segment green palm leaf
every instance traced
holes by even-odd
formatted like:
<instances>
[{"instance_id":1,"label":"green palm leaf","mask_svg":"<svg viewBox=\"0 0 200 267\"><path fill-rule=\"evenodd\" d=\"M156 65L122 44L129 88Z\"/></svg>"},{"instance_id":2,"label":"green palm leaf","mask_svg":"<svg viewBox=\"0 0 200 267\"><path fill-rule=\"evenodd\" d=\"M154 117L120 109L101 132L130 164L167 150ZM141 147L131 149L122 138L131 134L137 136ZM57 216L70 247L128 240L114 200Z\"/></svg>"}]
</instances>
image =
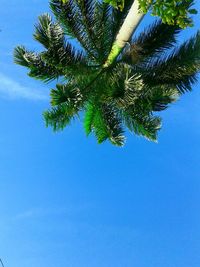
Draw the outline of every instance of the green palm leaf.
<instances>
[{"instance_id":1,"label":"green palm leaf","mask_svg":"<svg viewBox=\"0 0 200 267\"><path fill-rule=\"evenodd\" d=\"M99 107L95 105L90 103L87 107L84 122L86 133L88 136L93 130L99 143L101 143L107 139L109 139L112 143L116 145L121 146L123 145L125 140L123 134L122 123L118 115L118 114L112 106L107 105L103 105Z\"/></svg>"},{"instance_id":2,"label":"green palm leaf","mask_svg":"<svg viewBox=\"0 0 200 267\"><path fill-rule=\"evenodd\" d=\"M45 111L43 114L46 124L47 127L50 126L52 127L54 131L56 131L63 130L77 114L72 112L74 112L73 108L72 110L69 110L69 106L68 108L67 104L60 104L59 106L53 107L49 110Z\"/></svg>"}]
</instances>

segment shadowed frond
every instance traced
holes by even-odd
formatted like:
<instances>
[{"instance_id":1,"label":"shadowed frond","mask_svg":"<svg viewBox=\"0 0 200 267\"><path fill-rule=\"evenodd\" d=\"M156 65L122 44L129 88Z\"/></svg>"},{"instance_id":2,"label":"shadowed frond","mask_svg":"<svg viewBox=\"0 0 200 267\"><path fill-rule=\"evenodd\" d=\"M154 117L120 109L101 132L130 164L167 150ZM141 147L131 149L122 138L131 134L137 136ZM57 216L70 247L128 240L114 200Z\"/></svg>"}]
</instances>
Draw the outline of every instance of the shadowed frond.
<instances>
[{"instance_id":1,"label":"shadowed frond","mask_svg":"<svg viewBox=\"0 0 200 267\"><path fill-rule=\"evenodd\" d=\"M30 65L28 60L25 55L28 53L28 52L24 46L17 46L14 50L14 63L15 63L22 66L26 67L30 67L28 66Z\"/></svg>"},{"instance_id":2,"label":"shadowed frond","mask_svg":"<svg viewBox=\"0 0 200 267\"><path fill-rule=\"evenodd\" d=\"M110 105L106 104L107 105L102 105L102 109L101 107L102 112L102 116L103 120L106 125L107 130L108 134L108 139L114 144L120 146L124 145L125 139L123 133L124 135L124 131L122 127L122 122L118 115L118 114L114 107Z\"/></svg>"},{"instance_id":3,"label":"shadowed frond","mask_svg":"<svg viewBox=\"0 0 200 267\"><path fill-rule=\"evenodd\" d=\"M64 34L62 29L59 25L58 23L53 23L51 16L48 14L44 14L38 17L39 22L36 26L35 24L35 32L33 35L34 38L39 42L47 49L53 46L62 46L64 42Z\"/></svg>"},{"instance_id":4,"label":"shadowed frond","mask_svg":"<svg viewBox=\"0 0 200 267\"><path fill-rule=\"evenodd\" d=\"M124 52L123 57L123 61L132 64L140 63L144 60L149 58L150 57L158 55L168 49L172 48L173 46L176 42L176 38L178 34L181 30L180 28L176 26L172 26L165 24L164 24L159 20L154 23L144 30L144 31L139 34L139 36L132 41L130 47Z\"/></svg>"},{"instance_id":5,"label":"shadowed frond","mask_svg":"<svg viewBox=\"0 0 200 267\"><path fill-rule=\"evenodd\" d=\"M77 39L81 46L91 58L94 61L102 63L102 57L100 55L105 53L101 45L103 39L98 38L100 37L97 31L95 31L95 26L97 22L97 15L102 18L102 24L99 29L100 35L102 35L103 31L102 27L106 23L106 19L108 19L108 16L105 16L106 12L107 11L103 10L103 14L101 15L102 11L102 7L109 7L104 3L99 3L94 0L85 0L81 1L77 0L70 0L64 3L58 0L51 0L50 5L53 12L57 19L61 24L63 28L65 33L72 38ZM106 26L111 25L111 23Z\"/></svg>"},{"instance_id":6,"label":"shadowed frond","mask_svg":"<svg viewBox=\"0 0 200 267\"><path fill-rule=\"evenodd\" d=\"M192 87L191 87L197 80L197 74L200 69L200 32L198 32L197 35L192 38L188 41L184 42L179 48L174 49L171 54L151 62L146 66L146 75L145 79L150 83L148 84L157 85L169 84L172 86L176 86L179 92L179 93L183 93L187 91L191 91Z\"/></svg>"},{"instance_id":7,"label":"shadowed frond","mask_svg":"<svg viewBox=\"0 0 200 267\"><path fill-rule=\"evenodd\" d=\"M70 106L75 107L79 107L81 102L83 101L83 95L82 95L80 90L72 84L69 83L64 85L62 84L58 84L56 85L56 89L52 89L51 92L51 102L52 106L56 106L63 103L67 103L69 107Z\"/></svg>"},{"instance_id":8,"label":"shadowed frond","mask_svg":"<svg viewBox=\"0 0 200 267\"><path fill-rule=\"evenodd\" d=\"M83 109L84 105L84 98L80 90L72 83L67 83L69 84L58 84L56 85L56 89L52 89L51 92L51 102L52 108L44 113L44 118L46 122L46 126L52 126L54 131L63 130L66 125Z\"/></svg>"},{"instance_id":9,"label":"shadowed frond","mask_svg":"<svg viewBox=\"0 0 200 267\"><path fill-rule=\"evenodd\" d=\"M66 42L63 30L58 23L53 23L51 18L47 13L39 17L39 24L35 26L35 31L34 38L42 44L47 50L42 53L42 57L49 65L54 65L58 68L69 67L75 66L77 70L78 65L86 65L86 61L84 56L82 52L80 52L73 47L70 43Z\"/></svg>"},{"instance_id":10,"label":"shadowed frond","mask_svg":"<svg viewBox=\"0 0 200 267\"><path fill-rule=\"evenodd\" d=\"M138 113L136 113L131 110L127 110L123 112L123 119L125 124L128 128L128 129L136 134L144 137L152 141L157 141L157 134L161 127L161 119L158 117L150 115L152 114L146 115L144 115L137 112Z\"/></svg>"},{"instance_id":11,"label":"shadowed frond","mask_svg":"<svg viewBox=\"0 0 200 267\"><path fill-rule=\"evenodd\" d=\"M99 51L101 51L99 55L100 56L99 61L103 64L106 60L110 52L112 46L112 42L114 37L114 35L112 27L111 6L103 2L98 2L94 11L94 16L93 29L95 36L95 38Z\"/></svg>"},{"instance_id":12,"label":"shadowed frond","mask_svg":"<svg viewBox=\"0 0 200 267\"><path fill-rule=\"evenodd\" d=\"M96 3L95 5L95 0L86 0L78 1L80 0L75 0L77 7L77 11L79 15L80 22L82 25L84 29L84 33L86 37L87 35L88 42L90 39L91 49L93 51L95 51L95 57L99 58L98 57L98 55L100 51L97 42L98 44L98 39L96 35L95 34L94 29L93 31L95 21L94 20L94 15L95 7L97 7Z\"/></svg>"},{"instance_id":13,"label":"shadowed frond","mask_svg":"<svg viewBox=\"0 0 200 267\"><path fill-rule=\"evenodd\" d=\"M145 105L148 106L150 111L154 111L156 112L164 110L168 108L169 104L170 104L176 101L179 97L179 96L178 92L176 88L175 89L170 87L171 88L160 87L156 87L158 88L153 88L153 90L150 90L149 94L146 97L145 95L146 101L145 99L143 100Z\"/></svg>"},{"instance_id":14,"label":"shadowed frond","mask_svg":"<svg viewBox=\"0 0 200 267\"><path fill-rule=\"evenodd\" d=\"M59 69L55 66L51 66L46 63L42 58L41 54L39 54L26 50L23 46L19 46L15 48L14 53L14 61L15 63L26 67L30 69L28 75L31 77L42 80L46 82L56 79L60 76L63 76L64 74L63 70Z\"/></svg>"},{"instance_id":15,"label":"shadowed frond","mask_svg":"<svg viewBox=\"0 0 200 267\"><path fill-rule=\"evenodd\" d=\"M73 0L70 0L65 3L59 0L51 0L50 5L51 9L53 12L57 20L61 25L64 30L65 34L73 38L77 39L77 40L81 45L84 50L95 60L96 56L96 52L92 44L88 40L89 37L85 29L83 22L82 22L80 10L77 5L77 2Z\"/></svg>"}]
</instances>

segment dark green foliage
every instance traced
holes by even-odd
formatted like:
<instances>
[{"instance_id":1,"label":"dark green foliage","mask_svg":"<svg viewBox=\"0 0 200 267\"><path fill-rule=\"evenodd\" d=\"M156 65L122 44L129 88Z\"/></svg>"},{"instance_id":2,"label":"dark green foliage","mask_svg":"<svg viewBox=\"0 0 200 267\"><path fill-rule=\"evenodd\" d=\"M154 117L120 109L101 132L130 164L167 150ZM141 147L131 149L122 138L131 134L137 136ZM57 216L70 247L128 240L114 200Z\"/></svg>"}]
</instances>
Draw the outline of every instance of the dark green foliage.
<instances>
[{"instance_id":1,"label":"dark green foliage","mask_svg":"<svg viewBox=\"0 0 200 267\"><path fill-rule=\"evenodd\" d=\"M59 80L56 88L51 90L51 108L43 113L47 126L52 126L55 131L62 130L74 119L78 117L83 118L78 115L84 113L84 127L87 135L93 132L99 143L108 140L115 145L122 146L125 140L124 135L124 127L138 135L143 136L150 140L156 141L158 132L161 127L161 120L156 113L166 109L172 103L178 99L181 94L191 90L200 68L200 33L178 47L175 40L180 31L180 27L165 25L159 21L154 23L143 32L129 44L114 64L105 69L104 64L109 54L117 33L133 1L126 0L123 12L113 8L108 4L93 0L70 0L63 4L60 0L51 0L51 8L56 18L56 22L47 14L40 16L39 21L35 28L34 38L45 48L41 53L31 52L21 46L16 48L14 54L15 62L28 68L30 76L44 81ZM73 47L74 40L78 41L80 49Z\"/></svg>"},{"instance_id":2,"label":"dark green foliage","mask_svg":"<svg viewBox=\"0 0 200 267\"><path fill-rule=\"evenodd\" d=\"M192 86L197 80L197 74L200 68L200 31L196 35L196 36L185 42L179 47L174 49L170 54L165 56L161 58L158 58L148 64L147 63L145 79L149 81L150 84L155 85L165 85L169 84L176 87L180 94L192 90Z\"/></svg>"},{"instance_id":3,"label":"dark green foliage","mask_svg":"<svg viewBox=\"0 0 200 267\"><path fill-rule=\"evenodd\" d=\"M68 104L69 107L70 105L70 108L74 108L78 106L83 100L83 96L80 91L79 88L77 88L72 84L69 83L64 85L62 84L58 84L56 85L56 89L52 89L51 92L51 102L52 106L56 106L63 103Z\"/></svg>"}]
</instances>

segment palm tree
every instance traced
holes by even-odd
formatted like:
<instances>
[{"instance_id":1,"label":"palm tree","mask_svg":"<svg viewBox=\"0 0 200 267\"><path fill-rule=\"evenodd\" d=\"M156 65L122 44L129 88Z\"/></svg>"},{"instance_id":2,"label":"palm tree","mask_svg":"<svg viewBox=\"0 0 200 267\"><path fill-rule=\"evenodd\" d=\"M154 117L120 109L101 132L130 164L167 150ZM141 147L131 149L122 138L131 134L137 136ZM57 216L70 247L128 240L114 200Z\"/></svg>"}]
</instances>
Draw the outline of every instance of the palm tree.
<instances>
[{"instance_id":1,"label":"palm tree","mask_svg":"<svg viewBox=\"0 0 200 267\"><path fill-rule=\"evenodd\" d=\"M15 62L30 69L29 76L47 82L57 80L56 88L51 90L51 108L43 113L47 126L52 126L55 131L62 130L75 118L84 116L84 126L87 136L93 131L99 143L108 139L114 144L119 146L123 145L125 140L124 133L126 127L132 132L145 137L150 140L156 141L158 132L161 127L161 118L157 116L158 112L164 110L184 93L192 89L192 85L196 82L200 64L200 33L177 47L176 39L181 29L176 26L163 25L159 20L155 22L128 43L122 52L123 46L113 58L113 47L123 26L128 13L132 6L132 0L127 0L122 13L102 1L88 0L69 0L66 4L58 0L51 0L50 5L55 17L56 22L47 14L40 16L39 21L35 28L34 38L43 45L44 51L38 53L28 50L21 45L16 48L14 54Z\"/></svg>"}]
</instances>

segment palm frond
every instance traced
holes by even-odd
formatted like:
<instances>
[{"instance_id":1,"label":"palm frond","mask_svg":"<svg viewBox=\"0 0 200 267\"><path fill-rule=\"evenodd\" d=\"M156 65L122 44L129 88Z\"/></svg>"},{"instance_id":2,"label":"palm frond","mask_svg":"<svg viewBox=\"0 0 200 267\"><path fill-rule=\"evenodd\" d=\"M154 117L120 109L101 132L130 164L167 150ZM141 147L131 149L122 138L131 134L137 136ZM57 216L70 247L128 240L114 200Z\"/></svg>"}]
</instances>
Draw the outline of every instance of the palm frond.
<instances>
[{"instance_id":1,"label":"palm frond","mask_svg":"<svg viewBox=\"0 0 200 267\"><path fill-rule=\"evenodd\" d=\"M119 116L118 117L118 113L112 105L104 104L106 105L102 105L102 116L103 120L106 125L107 130L108 134L108 138L111 142L112 143L119 146L123 146L125 141L124 132L123 128L122 127L122 122Z\"/></svg>"},{"instance_id":2,"label":"palm frond","mask_svg":"<svg viewBox=\"0 0 200 267\"><path fill-rule=\"evenodd\" d=\"M142 100L144 105L146 105L150 111L157 112L162 111L168 108L169 104L173 103L174 102L179 98L179 94L176 88L167 87L167 88L164 86L159 86L161 87L156 87L151 89L148 93Z\"/></svg>"},{"instance_id":3,"label":"palm frond","mask_svg":"<svg viewBox=\"0 0 200 267\"><path fill-rule=\"evenodd\" d=\"M152 24L142 32L139 35L139 36L132 41L130 47L127 48L123 55L123 61L127 63L132 64L140 63L144 60L149 58L150 57L158 55L168 49L172 48L173 46L176 42L176 37L179 33L182 30L177 26L172 26L165 24L164 24L159 20L158 20Z\"/></svg>"},{"instance_id":4,"label":"palm frond","mask_svg":"<svg viewBox=\"0 0 200 267\"><path fill-rule=\"evenodd\" d=\"M28 52L24 46L17 46L14 50L14 63L15 63L22 66L27 67L29 67L29 62L25 55L28 53Z\"/></svg>"},{"instance_id":5,"label":"palm frond","mask_svg":"<svg viewBox=\"0 0 200 267\"><path fill-rule=\"evenodd\" d=\"M38 21L39 19L39 23L35 25L35 32L33 35L34 39L41 43L46 49L47 49L53 46L61 46L64 42L64 34L62 29L59 25L58 23L53 23L51 16L48 14L44 14L40 16L39 15Z\"/></svg>"},{"instance_id":6,"label":"palm frond","mask_svg":"<svg viewBox=\"0 0 200 267\"><path fill-rule=\"evenodd\" d=\"M74 48L70 43L66 42L63 30L58 23L53 23L52 19L49 14L45 14L39 17L39 24L35 26L35 31L34 38L42 44L47 50L42 53L41 54L43 58L49 65L53 65L59 68L63 68L67 67L69 68L73 66L77 69L79 65L86 65L86 61L83 53Z\"/></svg>"},{"instance_id":7,"label":"palm frond","mask_svg":"<svg viewBox=\"0 0 200 267\"><path fill-rule=\"evenodd\" d=\"M145 93L145 85L141 76L140 73L134 70L127 64L120 64L122 63L118 64L112 69L112 73L110 75L110 79L109 81L113 88L114 88L112 96L115 104L120 107L126 107L135 103L136 99L141 96L140 95Z\"/></svg>"},{"instance_id":8,"label":"palm frond","mask_svg":"<svg viewBox=\"0 0 200 267\"><path fill-rule=\"evenodd\" d=\"M101 110L98 107L94 106L94 108L90 107L89 106L87 111L86 112L85 121L84 123L86 128L86 132L87 136L91 131L93 131L96 137L99 144L107 140L108 138L108 133L106 125L103 119Z\"/></svg>"},{"instance_id":9,"label":"palm frond","mask_svg":"<svg viewBox=\"0 0 200 267\"><path fill-rule=\"evenodd\" d=\"M93 1L91 0L78 1L70 0L65 3L59 0L51 0L50 5L51 9L53 12L57 20L63 28L66 35L70 36L71 38L75 38L79 42L82 47L93 60L98 60L98 56L96 44L95 46L94 41L92 27L90 26L91 22L91 16L93 8ZM86 9L90 11L90 15L86 15Z\"/></svg>"},{"instance_id":10,"label":"palm frond","mask_svg":"<svg viewBox=\"0 0 200 267\"><path fill-rule=\"evenodd\" d=\"M101 143L108 139L114 144L119 146L123 145L125 140L124 138L123 131L120 118L118 117L117 113L112 106L107 105L103 105L99 107L95 105L90 103L87 107L85 115L84 124L85 130L87 135L89 135L93 130L99 143Z\"/></svg>"},{"instance_id":11,"label":"palm frond","mask_svg":"<svg viewBox=\"0 0 200 267\"><path fill-rule=\"evenodd\" d=\"M129 130L133 132L137 135L142 136L152 141L157 141L157 134L161 127L161 119L158 117L148 114L144 115L139 112L136 113L129 109L130 110L127 110L123 111L122 115L125 125L127 126Z\"/></svg>"},{"instance_id":12,"label":"palm frond","mask_svg":"<svg viewBox=\"0 0 200 267\"><path fill-rule=\"evenodd\" d=\"M87 136L91 133L93 124L94 123L94 119L96 111L95 105L90 103L89 102L86 108L84 119L84 128Z\"/></svg>"},{"instance_id":13,"label":"palm frond","mask_svg":"<svg viewBox=\"0 0 200 267\"><path fill-rule=\"evenodd\" d=\"M84 33L87 37L88 41L90 41L92 48L92 50L96 51L95 55L97 58L100 51L97 45L97 40L93 29L94 27L94 12L96 4L96 1L92 0L86 0L78 1L80 0L75 0L77 7L78 12L81 23L84 28Z\"/></svg>"},{"instance_id":14,"label":"palm frond","mask_svg":"<svg viewBox=\"0 0 200 267\"><path fill-rule=\"evenodd\" d=\"M63 71L53 66L48 65L42 58L41 54L39 54L26 50L23 46L19 46L15 48L14 53L14 61L15 63L26 67L30 69L28 75L37 79L43 80L44 82L48 82L58 78L59 76L63 76L64 75Z\"/></svg>"},{"instance_id":15,"label":"palm frond","mask_svg":"<svg viewBox=\"0 0 200 267\"><path fill-rule=\"evenodd\" d=\"M145 80L151 85L160 85L167 84L172 86L176 86L178 90L181 94L187 91L191 91L193 85L197 80L197 74L200 69L200 31L196 35L189 40L185 42L179 47L173 50L171 54L161 58L155 60L146 65L146 73L144 76Z\"/></svg>"},{"instance_id":16,"label":"palm frond","mask_svg":"<svg viewBox=\"0 0 200 267\"><path fill-rule=\"evenodd\" d=\"M112 23L112 18L111 14L112 10L111 6L103 2L98 2L97 1L96 6L94 11L93 26L92 26L95 37L95 41L98 47L99 53L99 57L100 55L99 61L100 61L102 65L106 60L110 52L112 45L113 38L115 37L113 30Z\"/></svg>"},{"instance_id":17,"label":"palm frond","mask_svg":"<svg viewBox=\"0 0 200 267\"><path fill-rule=\"evenodd\" d=\"M75 113L74 115L74 110L69 110L69 108L67 104L63 103L63 104L58 105L60 106L53 107L49 110L45 111L43 114L45 121L47 127L50 126L52 127L54 131L59 131L64 129L77 114Z\"/></svg>"},{"instance_id":18,"label":"palm frond","mask_svg":"<svg viewBox=\"0 0 200 267\"><path fill-rule=\"evenodd\" d=\"M56 89L52 89L51 92L51 104L52 108L44 113L44 117L46 122L46 126L52 126L54 131L63 130L68 123L83 109L85 100L80 90L71 83L66 83L68 84L58 84L56 85Z\"/></svg>"},{"instance_id":19,"label":"palm frond","mask_svg":"<svg viewBox=\"0 0 200 267\"><path fill-rule=\"evenodd\" d=\"M80 107L80 103L83 102L83 96L81 93L80 89L76 87L72 84L68 83L69 84L58 84L56 85L56 89L52 89L51 92L51 104L52 106L56 106L61 104L64 103L74 108L78 107L78 108Z\"/></svg>"}]
</instances>

